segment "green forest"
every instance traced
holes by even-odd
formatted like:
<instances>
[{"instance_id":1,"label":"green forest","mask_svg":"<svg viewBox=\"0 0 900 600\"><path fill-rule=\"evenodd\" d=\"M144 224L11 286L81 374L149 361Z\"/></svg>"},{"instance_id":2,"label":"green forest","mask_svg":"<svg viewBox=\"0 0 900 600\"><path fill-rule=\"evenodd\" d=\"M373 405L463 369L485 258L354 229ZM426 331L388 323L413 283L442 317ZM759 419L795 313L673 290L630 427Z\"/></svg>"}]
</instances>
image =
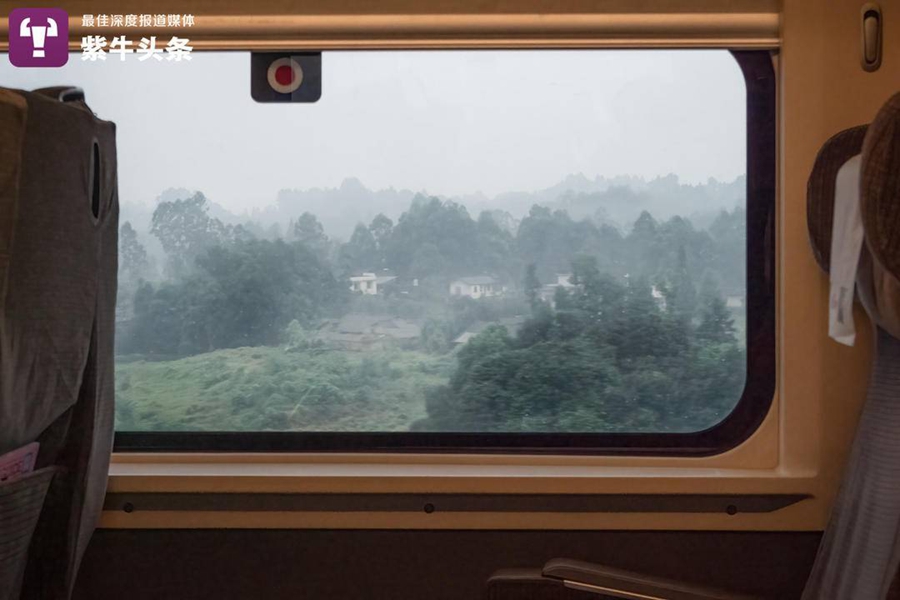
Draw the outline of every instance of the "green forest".
<instances>
[{"instance_id":1,"label":"green forest","mask_svg":"<svg viewBox=\"0 0 900 600\"><path fill-rule=\"evenodd\" d=\"M395 220L383 213L355 226L346 242L330 236L315 214L304 212L282 227L263 227L251 220L235 223L219 218L201 192L158 202L146 231L126 221L121 224L117 332L117 426L118 430L297 431L685 432L709 428L727 415L740 397L745 381L745 215L742 208L721 211L701 229L680 215L657 221L647 210L625 227L589 215L572 217L567 209L536 204L519 218L502 210L483 211L474 218L461 202L416 194Z\"/></svg>"}]
</instances>

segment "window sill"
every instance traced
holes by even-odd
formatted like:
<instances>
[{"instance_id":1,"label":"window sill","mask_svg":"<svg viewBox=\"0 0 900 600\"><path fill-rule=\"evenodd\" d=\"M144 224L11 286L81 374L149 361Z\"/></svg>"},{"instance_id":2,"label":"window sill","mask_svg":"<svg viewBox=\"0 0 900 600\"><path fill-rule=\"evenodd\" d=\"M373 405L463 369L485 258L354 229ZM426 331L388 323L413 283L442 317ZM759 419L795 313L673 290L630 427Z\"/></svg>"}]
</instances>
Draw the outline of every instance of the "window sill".
<instances>
[{"instance_id":1,"label":"window sill","mask_svg":"<svg viewBox=\"0 0 900 600\"><path fill-rule=\"evenodd\" d=\"M390 455L198 455L116 454L111 468L107 503L101 526L111 528L311 528L340 529L540 529L751 530L820 530L828 508L814 491L818 489L815 471L777 468L731 468L722 466L723 457L712 457L685 467L683 459L616 457ZM756 498L757 508L731 514L714 506L751 506ZM688 496L711 508L685 508ZM760 497L775 503L769 508L758 508ZM579 508L577 496L597 504ZM527 508L530 501L539 503L539 508ZM459 509L460 501L471 505Z\"/></svg>"},{"instance_id":2,"label":"window sill","mask_svg":"<svg viewBox=\"0 0 900 600\"><path fill-rule=\"evenodd\" d=\"M751 438L730 452L701 458L609 456L412 454L209 454L115 453L111 464L107 503L100 526L110 528L258 528L343 529L716 530L815 531L823 529L830 501L829 487L812 460L788 460L780 453L777 399L774 410ZM763 496L792 497L790 502L766 511L742 511ZM738 513L683 507L689 495L708 507L737 505ZM425 504L432 504L436 510L427 514Z\"/></svg>"},{"instance_id":3,"label":"window sill","mask_svg":"<svg viewBox=\"0 0 900 600\"><path fill-rule=\"evenodd\" d=\"M756 488L761 484L768 487L776 482L807 482L814 477L813 473L786 473L781 469L666 466L665 459L630 459L628 465L614 458L522 456L512 457L481 456L379 455L134 455L116 455L110 468L109 492L238 493L529 493L560 494L721 493L726 490L737 493L764 493ZM780 493L803 492L786 486Z\"/></svg>"}]
</instances>

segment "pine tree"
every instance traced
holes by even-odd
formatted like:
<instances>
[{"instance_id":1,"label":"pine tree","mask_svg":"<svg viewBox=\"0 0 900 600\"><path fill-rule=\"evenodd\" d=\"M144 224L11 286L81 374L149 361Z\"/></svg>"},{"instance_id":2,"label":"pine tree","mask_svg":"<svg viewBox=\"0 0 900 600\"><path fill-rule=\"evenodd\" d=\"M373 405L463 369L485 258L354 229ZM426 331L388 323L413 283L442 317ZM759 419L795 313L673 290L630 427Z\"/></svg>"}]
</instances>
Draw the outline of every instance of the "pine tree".
<instances>
[{"instance_id":1,"label":"pine tree","mask_svg":"<svg viewBox=\"0 0 900 600\"><path fill-rule=\"evenodd\" d=\"M735 330L733 320L724 300L719 295L711 295L706 300L700 310L700 322L696 330L696 336L698 340L713 343L736 343Z\"/></svg>"},{"instance_id":2,"label":"pine tree","mask_svg":"<svg viewBox=\"0 0 900 600\"><path fill-rule=\"evenodd\" d=\"M666 300L670 312L678 318L690 321L694 316L697 300L697 293L689 270L686 251L684 245L679 245L677 252L676 265L674 270L670 277L670 282L668 288L669 294Z\"/></svg>"},{"instance_id":3,"label":"pine tree","mask_svg":"<svg viewBox=\"0 0 900 600\"><path fill-rule=\"evenodd\" d=\"M535 312L541 302L540 294L541 284L536 274L536 264L530 263L527 267L523 287L527 299L531 308L532 312Z\"/></svg>"}]
</instances>

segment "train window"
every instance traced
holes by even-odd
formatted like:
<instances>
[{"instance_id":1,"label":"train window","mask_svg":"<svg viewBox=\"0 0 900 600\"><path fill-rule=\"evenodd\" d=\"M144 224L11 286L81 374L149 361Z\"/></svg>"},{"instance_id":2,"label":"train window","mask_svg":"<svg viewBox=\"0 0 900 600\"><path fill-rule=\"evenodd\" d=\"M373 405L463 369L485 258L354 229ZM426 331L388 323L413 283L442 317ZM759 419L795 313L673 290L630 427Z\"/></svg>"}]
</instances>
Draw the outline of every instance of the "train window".
<instances>
[{"instance_id":1,"label":"train window","mask_svg":"<svg viewBox=\"0 0 900 600\"><path fill-rule=\"evenodd\" d=\"M0 69L3 84L29 89L65 83L81 86L94 112L117 123L121 217L116 370L117 450L338 451L404 450L710 454L736 445L761 423L774 393L774 76L769 55L761 52L634 50L440 51L324 52L319 101L301 104L260 104L249 96L250 55L243 53L195 53L192 61L77 60L59 69Z\"/></svg>"}]
</instances>

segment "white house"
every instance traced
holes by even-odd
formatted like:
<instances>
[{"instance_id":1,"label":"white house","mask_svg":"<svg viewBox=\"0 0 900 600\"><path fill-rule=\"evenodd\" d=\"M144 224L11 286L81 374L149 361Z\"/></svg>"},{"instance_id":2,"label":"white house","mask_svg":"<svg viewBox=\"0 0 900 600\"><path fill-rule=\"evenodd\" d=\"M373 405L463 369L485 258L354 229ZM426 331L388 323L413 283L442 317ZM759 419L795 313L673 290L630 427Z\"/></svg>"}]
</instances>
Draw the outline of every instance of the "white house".
<instances>
[{"instance_id":1,"label":"white house","mask_svg":"<svg viewBox=\"0 0 900 600\"><path fill-rule=\"evenodd\" d=\"M571 281L572 273L559 273L555 275L557 279L555 283L547 284L542 286L539 295L544 302L548 302L552 307L555 303L556 290L560 288L567 290L576 287Z\"/></svg>"},{"instance_id":2,"label":"white house","mask_svg":"<svg viewBox=\"0 0 900 600\"><path fill-rule=\"evenodd\" d=\"M365 295L378 295L382 290L383 286L396 279L396 276L379 276L372 272L364 272L362 275L350 277L350 287L351 291Z\"/></svg>"},{"instance_id":3,"label":"white house","mask_svg":"<svg viewBox=\"0 0 900 600\"><path fill-rule=\"evenodd\" d=\"M729 308L735 309L739 309L744 307L744 299L743 295L738 295L734 294L732 295L727 295L725 299L726 305Z\"/></svg>"},{"instance_id":4,"label":"white house","mask_svg":"<svg viewBox=\"0 0 900 600\"><path fill-rule=\"evenodd\" d=\"M490 297L502 295L504 289L496 279L490 276L473 276L458 278L450 283L450 294L454 296L464 296L476 299L484 297Z\"/></svg>"},{"instance_id":5,"label":"white house","mask_svg":"<svg viewBox=\"0 0 900 600\"><path fill-rule=\"evenodd\" d=\"M667 304L665 296L657 286L653 285L651 288L651 294L658 307L662 310L665 311L667 307Z\"/></svg>"},{"instance_id":6,"label":"white house","mask_svg":"<svg viewBox=\"0 0 900 600\"><path fill-rule=\"evenodd\" d=\"M571 281L573 273L557 273L557 279L556 286L566 288L572 288L576 286Z\"/></svg>"}]
</instances>

